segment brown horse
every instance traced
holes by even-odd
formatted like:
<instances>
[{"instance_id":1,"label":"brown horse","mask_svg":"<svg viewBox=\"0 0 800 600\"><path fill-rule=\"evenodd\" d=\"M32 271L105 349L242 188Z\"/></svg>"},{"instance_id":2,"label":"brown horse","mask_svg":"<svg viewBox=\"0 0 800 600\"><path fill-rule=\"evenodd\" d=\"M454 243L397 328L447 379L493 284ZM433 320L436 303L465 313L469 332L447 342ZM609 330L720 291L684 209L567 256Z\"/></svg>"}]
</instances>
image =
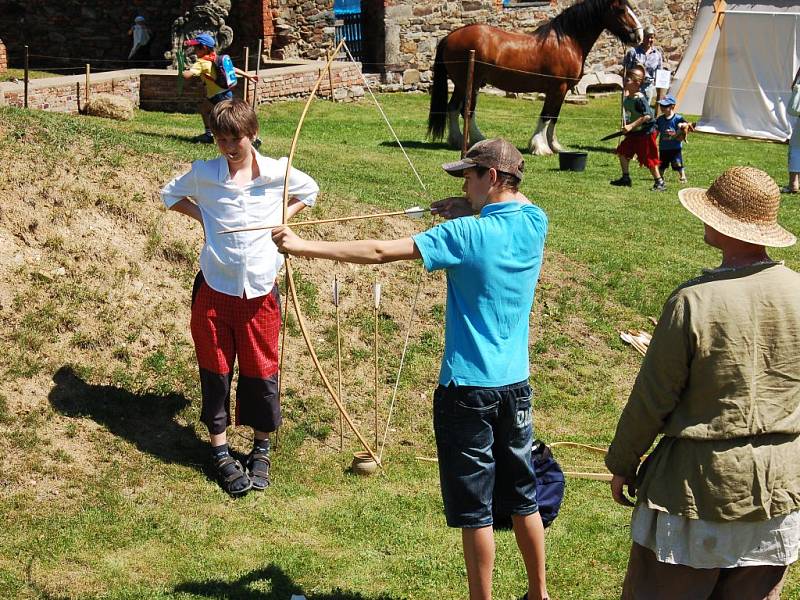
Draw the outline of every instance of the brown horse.
<instances>
[{"instance_id":1,"label":"brown horse","mask_svg":"<svg viewBox=\"0 0 800 600\"><path fill-rule=\"evenodd\" d=\"M569 7L552 19L537 28L531 35L505 31L491 26L478 24L461 27L447 35L438 45L435 60L427 134L434 139L443 139L445 123L448 127L448 143L455 148L460 148L463 140L458 115L464 112L468 59L470 50L475 50L475 66L472 92L470 142L483 139L474 118L478 90L486 83L510 92L544 92L546 97L537 127L529 142L531 154L550 154L563 150L555 136L555 126L567 91L576 85L582 77L585 59L602 31L607 29L624 43L633 44L641 40L642 26L628 0L584 0ZM456 87L448 104L447 99L447 82L449 76Z\"/></svg>"}]
</instances>

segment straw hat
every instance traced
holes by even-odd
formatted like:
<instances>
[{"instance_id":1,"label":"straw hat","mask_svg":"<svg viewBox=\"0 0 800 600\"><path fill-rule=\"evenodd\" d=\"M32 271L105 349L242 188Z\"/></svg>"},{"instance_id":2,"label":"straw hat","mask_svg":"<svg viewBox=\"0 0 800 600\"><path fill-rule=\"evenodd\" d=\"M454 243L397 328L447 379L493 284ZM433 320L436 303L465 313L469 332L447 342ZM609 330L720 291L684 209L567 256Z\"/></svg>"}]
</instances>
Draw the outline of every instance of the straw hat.
<instances>
[{"instance_id":1,"label":"straw hat","mask_svg":"<svg viewBox=\"0 0 800 600\"><path fill-rule=\"evenodd\" d=\"M754 244L775 247L784 247L793 245L798 239L793 234L778 225L777 218L780 202L780 192L776 183L767 173L752 167L737 166L727 170L713 182L710 188L685 188L678 192L680 202L686 209L705 223L729 237Z\"/></svg>"}]
</instances>

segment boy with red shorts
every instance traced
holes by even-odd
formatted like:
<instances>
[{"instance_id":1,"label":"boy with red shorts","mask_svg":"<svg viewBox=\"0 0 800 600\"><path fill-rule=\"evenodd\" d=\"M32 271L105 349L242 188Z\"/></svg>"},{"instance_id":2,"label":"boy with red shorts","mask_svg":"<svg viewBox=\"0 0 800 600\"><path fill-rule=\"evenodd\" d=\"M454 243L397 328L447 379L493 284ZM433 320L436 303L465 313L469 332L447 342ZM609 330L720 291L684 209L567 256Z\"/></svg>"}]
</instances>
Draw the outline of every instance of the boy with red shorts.
<instances>
[{"instance_id":1,"label":"boy with red shorts","mask_svg":"<svg viewBox=\"0 0 800 600\"><path fill-rule=\"evenodd\" d=\"M209 115L210 126L221 155L214 160L196 160L189 171L168 183L161 192L165 206L201 222L205 233L205 242L200 255L200 268L192 294L191 329L200 371L202 402L201 420L209 429L213 461L223 488L232 495L242 494L250 489L263 490L269 485L269 433L276 430L282 420L278 395L278 338L281 325L280 302L276 277L284 261L267 230L220 234L220 230L246 227L255 223L279 224L282 219L286 158L277 160L260 155L251 144L258 134L257 116L245 101L234 99L217 103ZM234 362L239 362L235 422L254 429L254 446L244 466L230 455L225 430L231 422L229 404ZM292 170L289 177L289 217L315 202L319 189L313 179L300 171Z\"/></svg>"},{"instance_id":2,"label":"boy with red shorts","mask_svg":"<svg viewBox=\"0 0 800 600\"><path fill-rule=\"evenodd\" d=\"M631 187L632 183L629 173L629 163L636 156L640 165L648 168L653 176L654 183L652 189L656 191L665 191L666 187L659 170L660 164L657 141L657 132L653 111L644 95L640 90L640 85L646 75L644 67L637 65L627 70L624 82L624 92L623 107L626 111L627 123L622 129L626 132L623 140L616 149L620 162L622 176L618 179L611 181L611 185Z\"/></svg>"}]
</instances>

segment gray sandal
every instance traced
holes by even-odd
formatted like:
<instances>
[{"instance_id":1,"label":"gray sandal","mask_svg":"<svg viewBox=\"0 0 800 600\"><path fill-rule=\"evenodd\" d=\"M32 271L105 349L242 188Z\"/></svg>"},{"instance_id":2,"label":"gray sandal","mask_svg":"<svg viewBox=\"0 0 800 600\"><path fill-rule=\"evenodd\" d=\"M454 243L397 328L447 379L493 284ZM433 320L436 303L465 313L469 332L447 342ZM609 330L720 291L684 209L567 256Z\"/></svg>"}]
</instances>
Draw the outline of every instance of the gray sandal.
<instances>
[{"instance_id":1,"label":"gray sandal","mask_svg":"<svg viewBox=\"0 0 800 600\"><path fill-rule=\"evenodd\" d=\"M252 488L253 484L250 478L241 463L229 455L226 455L215 461L215 466L220 482L221 487L229 494L233 496L244 494Z\"/></svg>"}]
</instances>

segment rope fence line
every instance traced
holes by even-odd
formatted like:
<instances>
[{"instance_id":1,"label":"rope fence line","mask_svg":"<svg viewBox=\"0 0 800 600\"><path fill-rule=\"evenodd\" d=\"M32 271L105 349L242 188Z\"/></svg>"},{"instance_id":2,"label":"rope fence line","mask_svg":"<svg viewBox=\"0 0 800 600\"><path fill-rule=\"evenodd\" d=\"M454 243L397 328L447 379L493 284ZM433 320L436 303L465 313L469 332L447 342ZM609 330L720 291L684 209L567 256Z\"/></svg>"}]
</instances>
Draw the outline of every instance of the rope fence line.
<instances>
[{"instance_id":1,"label":"rope fence line","mask_svg":"<svg viewBox=\"0 0 800 600\"><path fill-rule=\"evenodd\" d=\"M49 58L64 61L81 61L81 64L74 67L67 67L61 66L55 67L37 66L35 70L48 71L56 71L78 69L82 69L86 63L91 64L96 62L119 63L133 64L138 63L162 63L166 66L172 64L168 59L138 60L116 59L101 59L73 57L63 57L41 54L29 53L29 58ZM484 61L476 60L475 63L501 70L520 74L553 79L565 79L569 81L578 82L581 78L567 78L557 75L508 67L491 63ZM791 92L789 88L781 89L743 88L739 87L704 84L698 82L694 85L702 85L708 88L717 90L758 93L774 93ZM395 63L375 62L361 62L362 65L379 66L394 66ZM442 61L448 65L467 65L469 61L465 60ZM338 62L350 64L349 56L344 55ZM237 61L244 58L242 53L238 55L231 55L232 60ZM112 69L98 72L109 72L117 69Z\"/></svg>"}]
</instances>

